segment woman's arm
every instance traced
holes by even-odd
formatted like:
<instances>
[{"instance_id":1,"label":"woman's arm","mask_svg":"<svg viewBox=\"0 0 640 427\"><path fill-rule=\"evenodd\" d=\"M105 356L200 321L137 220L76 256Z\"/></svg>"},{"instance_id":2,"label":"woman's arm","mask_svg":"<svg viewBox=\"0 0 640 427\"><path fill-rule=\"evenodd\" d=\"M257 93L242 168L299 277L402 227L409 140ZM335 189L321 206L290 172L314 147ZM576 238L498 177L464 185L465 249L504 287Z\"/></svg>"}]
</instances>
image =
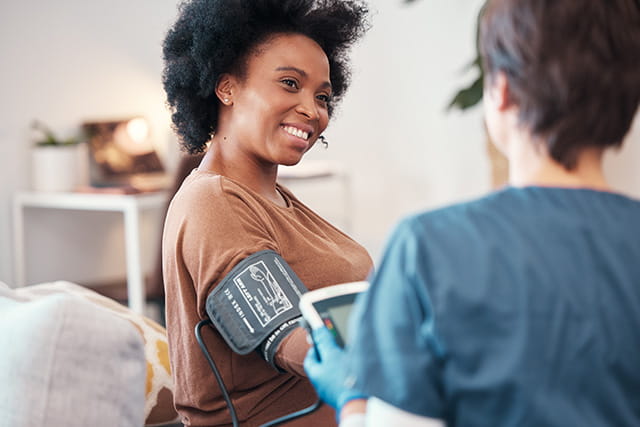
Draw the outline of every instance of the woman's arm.
<instances>
[{"instance_id":1,"label":"woman's arm","mask_svg":"<svg viewBox=\"0 0 640 427\"><path fill-rule=\"evenodd\" d=\"M307 340L306 331L301 328L297 328L288 336L284 339L278 348L276 353L275 360L276 365L283 370L301 377L306 377L306 374L304 370L303 363L306 354L309 349L310 345Z\"/></svg>"}]
</instances>

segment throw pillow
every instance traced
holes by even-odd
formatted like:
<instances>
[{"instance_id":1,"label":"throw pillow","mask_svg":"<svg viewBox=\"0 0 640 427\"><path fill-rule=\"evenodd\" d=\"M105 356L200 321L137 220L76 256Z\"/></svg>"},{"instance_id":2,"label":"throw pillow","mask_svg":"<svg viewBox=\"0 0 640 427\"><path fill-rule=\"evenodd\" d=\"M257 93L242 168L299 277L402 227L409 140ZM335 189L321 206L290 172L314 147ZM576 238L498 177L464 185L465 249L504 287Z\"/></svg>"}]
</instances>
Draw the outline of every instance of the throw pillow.
<instances>
[{"instance_id":1,"label":"throw pillow","mask_svg":"<svg viewBox=\"0 0 640 427\"><path fill-rule=\"evenodd\" d=\"M17 294L26 298L36 298L52 294L65 294L78 296L97 305L107 309L117 316L127 320L136 327L144 341L144 349L147 367L145 411L145 425L149 426L177 422L179 418L173 404L173 382L169 362L167 337L165 328L149 318L132 311L127 307L88 288L66 281L56 281L14 289Z\"/></svg>"},{"instance_id":2,"label":"throw pillow","mask_svg":"<svg viewBox=\"0 0 640 427\"><path fill-rule=\"evenodd\" d=\"M86 427L139 427L144 421L144 397L143 386L146 374L142 339L130 322L116 317L109 311L87 301L70 295L58 294L35 299L22 298L6 285L0 283L0 346L2 353L0 360L0 425L16 427L47 426Z\"/></svg>"}]
</instances>

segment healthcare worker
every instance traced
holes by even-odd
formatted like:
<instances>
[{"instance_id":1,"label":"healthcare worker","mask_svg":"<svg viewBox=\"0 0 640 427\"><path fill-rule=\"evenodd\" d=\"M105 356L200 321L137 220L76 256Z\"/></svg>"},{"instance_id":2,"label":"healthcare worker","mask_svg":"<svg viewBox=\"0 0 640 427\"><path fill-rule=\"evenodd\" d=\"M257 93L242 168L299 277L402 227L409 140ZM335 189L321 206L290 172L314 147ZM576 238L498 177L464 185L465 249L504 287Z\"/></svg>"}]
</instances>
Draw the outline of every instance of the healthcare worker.
<instances>
[{"instance_id":1,"label":"healthcare worker","mask_svg":"<svg viewBox=\"0 0 640 427\"><path fill-rule=\"evenodd\" d=\"M640 426L640 201L615 193L604 176L602 162L605 151L620 147L636 114L640 98L640 3L636 0L489 0L481 18L480 47L485 76L484 108L489 135L510 163L509 186L478 200L411 216L400 223L392 234L368 292L359 299L351 320L355 333L345 352L338 348L325 328L314 333L320 359L310 350L304 365L321 398L338 409L343 425L430 425L441 422L449 426Z\"/></svg>"}]
</instances>

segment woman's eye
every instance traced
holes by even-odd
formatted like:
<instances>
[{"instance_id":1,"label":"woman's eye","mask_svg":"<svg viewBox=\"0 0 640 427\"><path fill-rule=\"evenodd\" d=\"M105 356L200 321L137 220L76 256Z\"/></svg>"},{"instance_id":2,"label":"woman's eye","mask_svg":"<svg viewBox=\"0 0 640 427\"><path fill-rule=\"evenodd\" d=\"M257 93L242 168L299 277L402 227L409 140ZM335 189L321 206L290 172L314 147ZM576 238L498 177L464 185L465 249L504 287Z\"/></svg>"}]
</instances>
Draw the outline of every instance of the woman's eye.
<instances>
[{"instance_id":1,"label":"woman's eye","mask_svg":"<svg viewBox=\"0 0 640 427\"><path fill-rule=\"evenodd\" d=\"M298 89L298 84L295 80L291 79L285 79L281 80L282 83L292 88Z\"/></svg>"},{"instance_id":2,"label":"woman's eye","mask_svg":"<svg viewBox=\"0 0 640 427\"><path fill-rule=\"evenodd\" d=\"M330 96L325 94L321 94L316 96L317 99L326 104L328 104L330 101Z\"/></svg>"}]
</instances>

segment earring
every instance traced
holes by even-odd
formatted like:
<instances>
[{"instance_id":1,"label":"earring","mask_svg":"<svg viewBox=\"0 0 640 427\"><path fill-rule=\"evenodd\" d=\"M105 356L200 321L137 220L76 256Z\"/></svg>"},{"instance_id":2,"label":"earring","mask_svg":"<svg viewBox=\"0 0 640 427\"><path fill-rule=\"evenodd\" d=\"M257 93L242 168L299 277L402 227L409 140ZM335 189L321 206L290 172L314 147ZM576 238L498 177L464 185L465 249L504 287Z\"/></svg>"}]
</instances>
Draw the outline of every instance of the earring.
<instances>
[{"instance_id":1,"label":"earring","mask_svg":"<svg viewBox=\"0 0 640 427\"><path fill-rule=\"evenodd\" d=\"M323 145L325 149L327 149L329 144L325 137L322 135L321 134L318 138L321 142Z\"/></svg>"},{"instance_id":2,"label":"earring","mask_svg":"<svg viewBox=\"0 0 640 427\"><path fill-rule=\"evenodd\" d=\"M224 100L223 100L226 105L229 101L229 99L228 98L224 98Z\"/></svg>"}]
</instances>

